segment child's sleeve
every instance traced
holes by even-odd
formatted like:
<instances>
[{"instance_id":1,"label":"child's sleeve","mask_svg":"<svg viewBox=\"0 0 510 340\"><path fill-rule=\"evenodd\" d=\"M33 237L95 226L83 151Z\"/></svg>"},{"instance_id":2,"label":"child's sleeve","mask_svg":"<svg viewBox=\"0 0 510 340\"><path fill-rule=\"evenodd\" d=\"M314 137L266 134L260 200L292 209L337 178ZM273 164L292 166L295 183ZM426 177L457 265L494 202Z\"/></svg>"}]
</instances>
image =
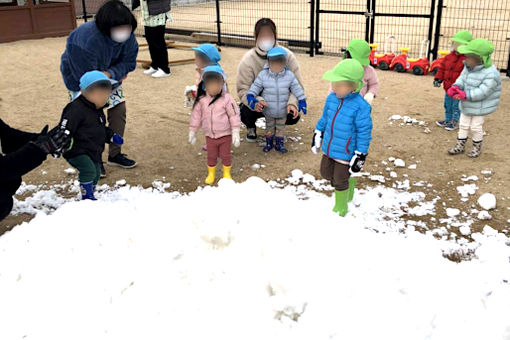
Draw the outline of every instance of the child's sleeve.
<instances>
[{"instance_id":1,"label":"child's sleeve","mask_svg":"<svg viewBox=\"0 0 510 340\"><path fill-rule=\"evenodd\" d=\"M70 136L73 137L81 124L83 117L79 112L73 110L69 103L64 109L62 114L61 121L60 125L70 132Z\"/></svg>"},{"instance_id":2,"label":"child's sleeve","mask_svg":"<svg viewBox=\"0 0 510 340\"><path fill-rule=\"evenodd\" d=\"M197 102L194 106L191 114L190 123L190 130L196 132L199 128L201 124L201 114L202 116L201 110L201 106L200 102Z\"/></svg>"},{"instance_id":3,"label":"child's sleeve","mask_svg":"<svg viewBox=\"0 0 510 340\"><path fill-rule=\"evenodd\" d=\"M490 77L485 78L481 84L476 88L466 90L466 96L468 100L473 101L481 101L487 98L494 90L498 86L498 82L491 74ZM497 76L499 77L499 73Z\"/></svg>"},{"instance_id":4,"label":"child's sleeve","mask_svg":"<svg viewBox=\"0 0 510 340\"><path fill-rule=\"evenodd\" d=\"M241 122L239 108L236 104L234 99L228 94L227 95L229 98L226 105L226 110L232 130L239 129L240 129L241 125Z\"/></svg>"},{"instance_id":5,"label":"child's sleeve","mask_svg":"<svg viewBox=\"0 0 510 340\"><path fill-rule=\"evenodd\" d=\"M463 70L455 82L452 86L457 86L461 89L463 90L465 86L465 80L467 72L467 68L465 66Z\"/></svg>"},{"instance_id":6,"label":"child's sleeve","mask_svg":"<svg viewBox=\"0 0 510 340\"><path fill-rule=\"evenodd\" d=\"M236 87L237 89L237 94L240 100L244 105L248 105L246 97L251 86L254 80L257 76L254 71L252 66L249 63L246 55L240 62L238 67Z\"/></svg>"},{"instance_id":7,"label":"child's sleeve","mask_svg":"<svg viewBox=\"0 0 510 340\"><path fill-rule=\"evenodd\" d=\"M263 85L262 76L262 74L263 70L261 73L260 72L251 86L247 94L251 94L256 97L257 96L261 93L264 87Z\"/></svg>"},{"instance_id":8,"label":"child's sleeve","mask_svg":"<svg viewBox=\"0 0 510 340\"><path fill-rule=\"evenodd\" d=\"M436 75L435 74L434 79L437 79L443 81L444 79L444 60L439 66Z\"/></svg>"},{"instance_id":9,"label":"child's sleeve","mask_svg":"<svg viewBox=\"0 0 510 340\"><path fill-rule=\"evenodd\" d=\"M356 144L357 146L357 151L358 151L364 154L368 154L369 144L370 144L372 127L371 110L371 105L365 105L361 108L360 108L355 118L355 126L357 138Z\"/></svg>"},{"instance_id":10,"label":"child's sleeve","mask_svg":"<svg viewBox=\"0 0 510 340\"><path fill-rule=\"evenodd\" d=\"M136 58L138 54L138 44L135 36L132 34L131 38L126 42L120 55L117 59L118 61L115 65L109 66L111 67L106 71L110 73L112 79L120 81L130 72L134 71L136 67Z\"/></svg>"},{"instance_id":11,"label":"child's sleeve","mask_svg":"<svg viewBox=\"0 0 510 340\"><path fill-rule=\"evenodd\" d=\"M367 82L367 89L368 89L367 93L369 92L373 94L375 96L377 96L379 91L379 79L375 70L373 67L369 66L370 77L368 77Z\"/></svg>"},{"instance_id":12,"label":"child's sleeve","mask_svg":"<svg viewBox=\"0 0 510 340\"><path fill-rule=\"evenodd\" d=\"M288 62L288 66L289 68L295 76L302 88L303 87L304 89L302 77L301 76L299 64L296 57L291 51L289 54ZM291 105L297 108L298 108L298 104L297 99L293 94L289 98L288 105Z\"/></svg>"},{"instance_id":13,"label":"child's sleeve","mask_svg":"<svg viewBox=\"0 0 510 340\"><path fill-rule=\"evenodd\" d=\"M302 87L299 83L296 77L293 74L293 79L290 86L291 93L299 100L303 100L307 98L306 97L304 91Z\"/></svg>"},{"instance_id":14,"label":"child's sleeve","mask_svg":"<svg viewBox=\"0 0 510 340\"><path fill-rule=\"evenodd\" d=\"M324 105L323 112L323 113L316 125L316 130L323 132L325 131L328 118L328 111L327 109L328 105L328 101L327 99Z\"/></svg>"},{"instance_id":15,"label":"child's sleeve","mask_svg":"<svg viewBox=\"0 0 510 340\"><path fill-rule=\"evenodd\" d=\"M105 127L106 137L105 142L106 144L110 144L112 143L112 139L114 134L114 131L110 128L106 126Z\"/></svg>"}]
</instances>

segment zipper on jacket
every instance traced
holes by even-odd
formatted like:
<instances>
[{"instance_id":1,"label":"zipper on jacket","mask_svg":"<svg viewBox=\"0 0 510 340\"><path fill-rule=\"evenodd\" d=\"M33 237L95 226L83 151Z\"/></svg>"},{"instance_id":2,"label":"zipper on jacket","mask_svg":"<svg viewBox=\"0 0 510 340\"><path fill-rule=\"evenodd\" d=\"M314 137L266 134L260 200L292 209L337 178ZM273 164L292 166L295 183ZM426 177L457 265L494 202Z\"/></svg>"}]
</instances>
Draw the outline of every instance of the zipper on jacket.
<instances>
[{"instance_id":1,"label":"zipper on jacket","mask_svg":"<svg viewBox=\"0 0 510 340\"><path fill-rule=\"evenodd\" d=\"M350 152L348 148L350 143L351 143L352 137L349 137L349 138L346 144L345 149L347 154L350 155Z\"/></svg>"},{"instance_id":2,"label":"zipper on jacket","mask_svg":"<svg viewBox=\"0 0 510 340\"><path fill-rule=\"evenodd\" d=\"M215 139L215 136L213 126L213 109L212 106L210 110L211 124L211 130L212 138Z\"/></svg>"},{"instance_id":3,"label":"zipper on jacket","mask_svg":"<svg viewBox=\"0 0 510 340\"><path fill-rule=\"evenodd\" d=\"M344 98L342 98L340 103L334 116L331 125L331 134L327 149L327 155L329 158L330 152L330 147L333 139L334 129L334 124L336 120L338 114L342 106L343 106Z\"/></svg>"},{"instance_id":4,"label":"zipper on jacket","mask_svg":"<svg viewBox=\"0 0 510 340\"><path fill-rule=\"evenodd\" d=\"M280 101L279 94L279 86L278 75L277 73L275 77L276 81L276 92L277 98L276 104L277 111L279 106ZM279 113L277 112L274 113L275 116L279 116Z\"/></svg>"}]
</instances>

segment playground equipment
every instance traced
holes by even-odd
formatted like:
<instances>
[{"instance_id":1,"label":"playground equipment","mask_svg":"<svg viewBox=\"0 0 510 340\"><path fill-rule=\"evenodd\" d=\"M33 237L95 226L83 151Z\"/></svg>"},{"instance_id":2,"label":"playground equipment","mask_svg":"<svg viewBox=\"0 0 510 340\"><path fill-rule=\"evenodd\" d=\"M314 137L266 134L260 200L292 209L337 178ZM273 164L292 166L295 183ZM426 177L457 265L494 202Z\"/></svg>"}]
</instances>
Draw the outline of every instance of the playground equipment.
<instances>
[{"instance_id":1,"label":"playground equipment","mask_svg":"<svg viewBox=\"0 0 510 340\"><path fill-rule=\"evenodd\" d=\"M384 53L376 53L376 50L379 44L370 44L371 49L371 53L369 57L371 65L378 68L382 70L389 70L392 62L395 57L395 54L397 43L396 37L394 35L390 35L386 37L384 44Z\"/></svg>"},{"instance_id":2,"label":"playground equipment","mask_svg":"<svg viewBox=\"0 0 510 340\"><path fill-rule=\"evenodd\" d=\"M432 75L436 75L440 67L444 61L444 57L451 52L443 50L442 51L438 51L439 57L439 58L432 62L429 71Z\"/></svg>"},{"instance_id":3,"label":"playground equipment","mask_svg":"<svg viewBox=\"0 0 510 340\"><path fill-rule=\"evenodd\" d=\"M405 72L408 70L412 70L413 74L418 75L424 75L428 74L430 64L427 55L429 47L429 39L425 39L421 42L420 53L419 58L409 58L408 56L409 48L399 48L401 54L395 57L390 65L390 69L394 70L398 72Z\"/></svg>"}]
</instances>

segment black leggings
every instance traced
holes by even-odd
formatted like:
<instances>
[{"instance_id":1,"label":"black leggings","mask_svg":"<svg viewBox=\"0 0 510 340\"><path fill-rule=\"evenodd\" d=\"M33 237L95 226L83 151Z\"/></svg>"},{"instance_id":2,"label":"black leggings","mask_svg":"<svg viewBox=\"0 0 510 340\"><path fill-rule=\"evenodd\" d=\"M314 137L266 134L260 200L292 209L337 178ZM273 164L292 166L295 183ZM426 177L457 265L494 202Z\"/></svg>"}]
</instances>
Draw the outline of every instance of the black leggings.
<instances>
[{"instance_id":1,"label":"black leggings","mask_svg":"<svg viewBox=\"0 0 510 340\"><path fill-rule=\"evenodd\" d=\"M240 108L241 120L246 126L248 128L256 128L255 124L258 119L264 117L263 113L259 112L253 111L248 107L243 104L240 104ZM293 114L288 114L287 116L286 125L294 125L298 123L300 119L300 116L296 117L298 118L293 118Z\"/></svg>"},{"instance_id":2,"label":"black leggings","mask_svg":"<svg viewBox=\"0 0 510 340\"><path fill-rule=\"evenodd\" d=\"M2 193L0 193L0 221L1 221L7 217L11 211L13 206L13 201L12 196Z\"/></svg>"},{"instance_id":3,"label":"black leggings","mask_svg":"<svg viewBox=\"0 0 510 340\"><path fill-rule=\"evenodd\" d=\"M151 66L155 69L161 68L165 73L171 73L168 64L168 52L165 39L165 25L160 26L152 27L145 26L145 35L149 48L150 55L152 60Z\"/></svg>"}]
</instances>

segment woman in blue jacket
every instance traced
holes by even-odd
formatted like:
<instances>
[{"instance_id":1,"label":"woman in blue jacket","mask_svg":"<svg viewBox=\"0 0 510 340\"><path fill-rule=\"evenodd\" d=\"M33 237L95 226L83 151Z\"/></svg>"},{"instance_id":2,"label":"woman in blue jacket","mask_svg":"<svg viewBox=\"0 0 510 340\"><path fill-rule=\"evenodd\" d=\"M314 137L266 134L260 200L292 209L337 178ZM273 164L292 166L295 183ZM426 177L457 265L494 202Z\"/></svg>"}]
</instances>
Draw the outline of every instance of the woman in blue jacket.
<instances>
[{"instance_id":1,"label":"woman in blue jacket","mask_svg":"<svg viewBox=\"0 0 510 340\"><path fill-rule=\"evenodd\" d=\"M354 59L346 59L338 64L335 68L325 73L323 79L331 82L333 92L327 97L322 116L317 124L312 144L312 152L318 153L319 147L323 153L320 171L322 176L330 181L335 189L335 196L336 202L333 211L342 216L346 215L348 208L348 202L352 200L357 179L350 177L351 173L355 173L361 171L368 153L372 130L371 107L359 93L363 83L364 70L360 63Z\"/></svg>"},{"instance_id":2,"label":"woman in blue jacket","mask_svg":"<svg viewBox=\"0 0 510 340\"><path fill-rule=\"evenodd\" d=\"M99 70L112 79L121 82L136 68L136 59L138 51L138 45L134 32L137 26L136 20L132 13L122 2L115 0L108 0L99 10L94 21L83 24L73 31L68 37L65 51L62 56L60 69L71 100L77 96L80 90L79 83L80 78L87 72L93 70ZM109 126L113 131L121 136L124 135L126 120L126 107L122 87L120 85L110 97L107 115ZM128 168L136 167L136 162L122 154L120 146L111 145L109 149L108 164ZM106 174L102 168L102 178Z\"/></svg>"}]
</instances>

